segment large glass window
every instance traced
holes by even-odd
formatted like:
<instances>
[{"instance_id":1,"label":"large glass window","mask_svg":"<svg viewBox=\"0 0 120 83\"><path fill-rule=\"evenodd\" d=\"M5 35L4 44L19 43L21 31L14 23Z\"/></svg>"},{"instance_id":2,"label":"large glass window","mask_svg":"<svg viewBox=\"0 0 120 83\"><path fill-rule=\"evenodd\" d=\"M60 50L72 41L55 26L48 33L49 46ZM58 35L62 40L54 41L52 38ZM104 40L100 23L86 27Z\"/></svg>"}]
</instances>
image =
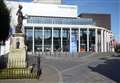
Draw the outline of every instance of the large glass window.
<instances>
[{"instance_id":1,"label":"large glass window","mask_svg":"<svg viewBox=\"0 0 120 83\"><path fill-rule=\"evenodd\" d=\"M101 30L98 29L98 45L97 43L98 47L98 52L101 52Z\"/></svg>"},{"instance_id":2,"label":"large glass window","mask_svg":"<svg viewBox=\"0 0 120 83\"><path fill-rule=\"evenodd\" d=\"M42 28L37 28L39 27L35 28L35 31L34 36L35 34L34 39L35 37L34 41L35 39L35 51L42 51L42 40L43 36L42 32Z\"/></svg>"},{"instance_id":3,"label":"large glass window","mask_svg":"<svg viewBox=\"0 0 120 83\"><path fill-rule=\"evenodd\" d=\"M26 39L25 44L26 42L27 47L27 51L32 51L33 42L32 44L33 38L33 31L32 27L26 27L25 31Z\"/></svg>"},{"instance_id":4,"label":"large glass window","mask_svg":"<svg viewBox=\"0 0 120 83\"><path fill-rule=\"evenodd\" d=\"M54 28L53 33L53 47L54 51L60 51L61 49L61 29L59 28Z\"/></svg>"},{"instance_id":5,"label":"large glass window","mask_svg":"<svg viewBox=\"0 0 120 83\"><path fill-rule=\"evenodd\" d=\"M95 29L89 29L89 51L95 51Z\"/></svg>"},{"instance_id":6,"label":"large glass window","mask_svg":"<svg viewBox=\"0 0 120 83\"><path fill-rule=\"evenodd\" d=\"M75 25L88 24L95 24L95 20L94 22L93 19L85 18L67 18L59 17L61 18L55 17L47 17L33 16L29 16L29 18L27 20L28 23L33 23L46 24L68 24Z\"/></svg>"},{"instance_id":7,"label":"large glass window","mask_svg":"<svg viewBox=\"0 0 120 83\"><path fill-rule=\"evenodd\" d=\"M63 46L63 52L69 52L70 50L70 29L65 28L67 29L63 28L63 33L62 31L63 35L62 33L63 42L62 40Z\"/></svg>"},{"instance_id":8,"label":"large glass window","mask_svg":"<svg viewBox=\"0 0 120 83\"><path fill-rule=\"evenodd\" d=\"M78 29L72 29L71 34L71 38L70 47L70 51L73 52L78 52Z\"/></svg>"},{"instance_id":9,"label":"large glass window","mask_svg":"<svg viewBox=\"0 0 120 83\"><path fill-rule=\"evenodd\" d=\"M83 52L87 51L87 29L80 29L80 51Z\"/></svg>"},{"instance_id":10,"label":"large glass window","mask_svg":"<svg viewBox=\"0 0 120 83\"><path fill-rule=\"evenodd\" d=\"M44 51L46 52L47 51L51 51L51 46L52 48L51 44L52 46L52 28L49 28L45 27L44 30Z\"/></svg>"}]
</instances>

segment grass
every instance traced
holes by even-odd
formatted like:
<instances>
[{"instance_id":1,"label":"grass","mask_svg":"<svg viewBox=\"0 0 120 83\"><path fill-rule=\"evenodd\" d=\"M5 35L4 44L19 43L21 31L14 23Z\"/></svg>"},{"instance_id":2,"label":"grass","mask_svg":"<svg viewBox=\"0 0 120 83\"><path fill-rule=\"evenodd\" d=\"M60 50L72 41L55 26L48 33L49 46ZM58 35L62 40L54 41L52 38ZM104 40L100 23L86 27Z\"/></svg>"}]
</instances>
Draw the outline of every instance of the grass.
<instances>
[{"instance_id":1,"label":"grass","mask_svg":"<svg viewBox=\"0 0 120 83\"><path fill-rule=\"evenodd\" d=\"M29 69L25 68L10 68L8 69L0 69L0 79L35 79L39 76L37 76L37 72L33 72L31 73Z\"/></svg>"}]
</instances>

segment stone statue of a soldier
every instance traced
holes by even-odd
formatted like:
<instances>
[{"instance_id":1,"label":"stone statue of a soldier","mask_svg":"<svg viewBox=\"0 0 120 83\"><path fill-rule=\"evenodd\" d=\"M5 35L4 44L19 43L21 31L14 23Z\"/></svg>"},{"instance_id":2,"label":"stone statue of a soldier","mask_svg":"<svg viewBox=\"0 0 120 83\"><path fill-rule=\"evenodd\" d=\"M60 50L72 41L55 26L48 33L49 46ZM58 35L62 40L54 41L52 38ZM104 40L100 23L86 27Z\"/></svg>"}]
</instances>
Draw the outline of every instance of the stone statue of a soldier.
<instances>
[{"instance_id":1,"label":"stone statue of a soldier","mask_svg":"<svg viewBox=\"0 0 120 83\"><path fill-rule=\"evenodd\" d=\"M16 14L18 16L17 21L18 23L16 27L16 33L21 33L22 31L21 30L23 23L24 16L23 15L22 11L21 11L23 7L21 6L23 5L19 5L19 8Z\"/></svg>"}]
</instances>

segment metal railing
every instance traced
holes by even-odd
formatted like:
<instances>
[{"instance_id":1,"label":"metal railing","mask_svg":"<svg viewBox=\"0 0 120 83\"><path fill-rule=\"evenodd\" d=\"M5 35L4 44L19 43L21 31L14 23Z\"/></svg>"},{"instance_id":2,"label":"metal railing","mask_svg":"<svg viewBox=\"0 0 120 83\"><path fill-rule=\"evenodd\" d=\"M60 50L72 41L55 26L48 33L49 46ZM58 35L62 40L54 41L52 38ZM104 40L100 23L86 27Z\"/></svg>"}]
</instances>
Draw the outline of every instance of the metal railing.
<instances>
[{"instance_id":1,"label":"metal railing","mask_svg":"<svg viewBox=\"0 0 120 83\"><path fill-rule=\"evenodd\" d=\"M80 52L76 53L64 52L36 52L33 54L32 52L28 52L27 55L31 55L43 57L76 57L87 56L93 53L94 52L84 52L78 53Z\"/></svg>"},{"instance_id":2,"label":"metal railing","mask_svg":"<svg viewBox=\"0 0 120 83\"><path fill-rule=\"evenodd\" d=\"M72 58L77 57L90 56L102 56L100 55L107 56L111 56L115 54L114 52L96 52L98 53L94 52L82 52L78 53L80 52L75 53L65 52L38 52L38 51L34 53L30 52L26 53L29 55L37 56L44 57L53 57L57 58L64 57L62 58L67 57L74 57Z\"/></svg>"}]
</instances>

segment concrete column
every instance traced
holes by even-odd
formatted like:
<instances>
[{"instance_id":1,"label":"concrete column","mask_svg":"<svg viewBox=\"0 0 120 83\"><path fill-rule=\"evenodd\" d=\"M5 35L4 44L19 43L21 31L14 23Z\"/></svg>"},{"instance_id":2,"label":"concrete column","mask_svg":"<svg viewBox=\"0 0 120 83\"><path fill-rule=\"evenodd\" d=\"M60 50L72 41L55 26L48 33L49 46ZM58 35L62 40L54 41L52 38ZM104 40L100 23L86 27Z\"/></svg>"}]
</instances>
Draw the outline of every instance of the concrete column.
<instances>
[{"instance_id":1,"label":"concrete column","mask_svg":"<svg viewBox=\"0 0 120 83\"><path fill-rule=\"evenodd\" d=\"M42 27L42 52L44 52L44 27Z\"/></svg>"},{"instance_id":2,"label":"concrete column","mask_svg":"<svg viewBox=\"0 0 120 83\"><path fill-rule=\"evenodd\" d=\"M98 30L99 29L95 29L95 51L98 52L98 32L97 34Z\"/></svg>"},{"instance_id":3,"label":"concrete column","mask_svg":"<svg viewBox=\"0 0 120 83\"><path fill-rule=\"evenodd\" d=\"M63 37L62 39L63 33L63 28L61 28L61 52L63 52Z\"/></svg>"},{"instance_id":4,"label":"concrete column","mask_svg":"<svg viewBox=\"0 0 120 83\"><path fill-rule=\"evenodd\" d=\"M108 50L108 35L106 30L106 39L105 37L106 41L106 53Z\"/></svg>"},{"instance_id":5,"label":"concrete column","mask_svg":"<svg viewBox=\"0 0 120 83\"><path fill-rule=\"evenodd\" d=\"M71 38L72 34L71 33L72 29L70 27L70 44L69 42L70 46L70 50L68 51L71 51Z\"/></svg>"},{"instance_id":6,"label":"concrete column","mask_svg":"<svg viewBox=\"0 0 120 83\"><path fill-rule=\"evenodd\" d=\"M110 53L110 33L108 33L108 50Z\"/></svg>"},{"instance_id":7,"label":"concrete column","mask_svg":"<svg viewBox=\"0 0 120 83\"><path fill-rule=\"evenodd\" d=\"M106 47L107 51L108 53L109 51L109 35L107 31L107 49Z\"/></svg>"},{"instance_id":8,"label":"concrete column","mask_svg":"<svg viewBox=\"0 0 120 83\"><path fill-rule=\"evenodd\" d=\"M104 47L105 45L104 49L105 47L105 52L107 52L107 48L106 50L107 46L106 44L107 40L107 32L105 31L104 37L105 35L104 40Z\"/></svg>"},{"instance_id":9,"label":"concrete column","mask_svg":"<svg viewBox=\"0 0 120 83\"><path fill-rule=\"evenodd\" d=\"M33 55L35 52L35 48L34 50L35 46L34 43L35 45L34 41L35 43L35 36L34 38L35 34L34 36L35 29L34 31L35 27L33 25L33 33L32 31L33 39L33 44L32 42L33 46L32 47L33 51Z\"/></svg>"},{"instance_id":10,"label":"concrete column","mask_svg":"<svg viewBox=\"0 0 120 83\"><path fill-rule=\"evenodd\" d=\"M101 30L101 52L104 52L103 45L103 30Z\"/></svg>"},{"instance_id":11,"label":"concrete column","mask_svg":"<svg viewBox=\"0 0 120 83\"><path fill-rule=\"evenodd\" d=\"M109 32L109 50L111 53L111 37Z\"/></svg>"},{"instance_id":12,"label":"concrete column","mask_svg":"<svg viewBox=\"0 0 120 83\"><path fill-rule=\"evenodd\" d=\"M52 29L52 42L51 51L53 54L53 26Z\"/></svg>"},{"instance_id":13,"label":"concrete column","mask_svg":"<svg viewBox=\"0 0 120 83\"><path fill-rule=\"evenodd\" d=\"M89 52L89 28L87 28L87 52Z\"/></svg>"},{"instance_id":14,"label":"concrete column","mask_svg":"<svg viewBox=\"0 0 120 83\"><path fill-rule=\"evenodd\" d=\"M112 41L111 43L112 39L112 35L111 37L112 34L110 32L110 52L112 52Z\"/></svg>"},{"instance_id":15,"label":"concrete column","mask_svg":"<svg viewBox=\"0 0 120 83\"><path fill-rule=\"evenodd\" d=\"M106 52L106 42L107 38L106 35L106 31L104 31L104 52Z\"/></svg>"},{"instance_id":16,"label":"concrete column","mask_svg":"<svg viewBox=\"0 0 120 83\"><path fill-rule=\"evenodd\" d=\"M78 35L78 40L79 38L78 42L78 46L79 44L78 48L78 52L80 52L80 28L77 30L79 30Z\"/></svg>"}]
</instances>

